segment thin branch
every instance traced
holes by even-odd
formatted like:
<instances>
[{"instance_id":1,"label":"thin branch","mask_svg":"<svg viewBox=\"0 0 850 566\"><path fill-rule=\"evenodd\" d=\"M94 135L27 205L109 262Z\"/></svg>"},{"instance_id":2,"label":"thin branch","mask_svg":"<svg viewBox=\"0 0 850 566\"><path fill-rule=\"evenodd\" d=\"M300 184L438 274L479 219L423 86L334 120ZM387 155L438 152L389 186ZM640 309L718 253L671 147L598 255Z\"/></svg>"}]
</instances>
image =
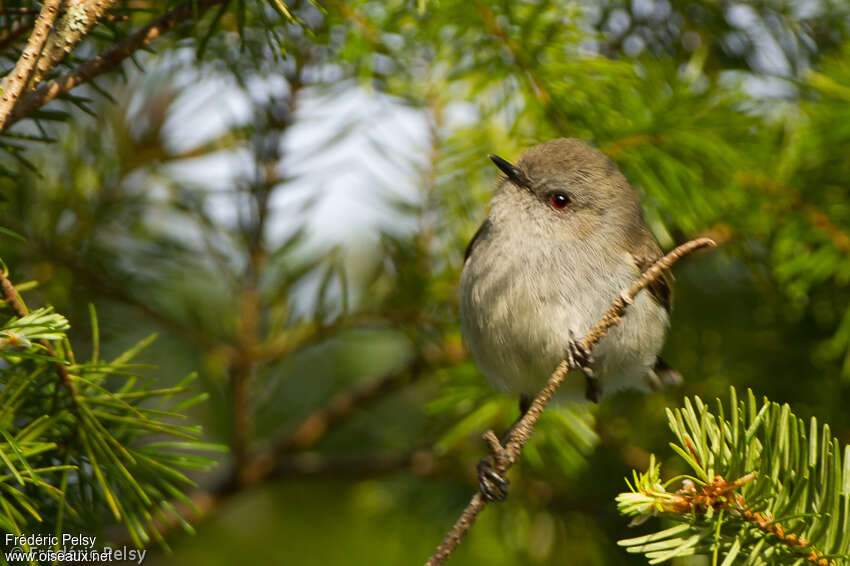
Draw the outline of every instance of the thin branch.
<instances>
[{"instance_id":1,"label":"thin branch","mask_svg":"<svg viewBox=\"0 0 850 566\"><path fill-rule=\"evenodd\" d=\"M664 140L662 136L655 134L648 134L643 133L626 136L610 142L600 149L601 151L613 159L615 157L624 150L647 145L659 145L663 144Z\"/></svg>"},{"instance_id":2,"label":"thin branch","mask_svg":"<svg viewBox=\"0 0 850 566\"><path fill-rule=\"evenodd\" d=\"M148 302L141 300L130 292L126 277L119 278L122 284L115 284L109 278L105 278L99 270L90 268L86 262L74 257L74 250L61 247L54 247L35 239L38 244L35 249L47 259L71 271L75 279L79 280L90 290L99 297L109 299L117 303L130 307L187 342L208 351L221 346L208 335L198 331L162 310L158 310Z\"/></svg>"},{"instance_id":3,"label":"thin branch","mask_svg":"<svg viewBox=\"0 0 850 566\"><path fill-rule=\"evenodd\" d=\"M11 307L18 317L22 318L28 315L29 311L20 299L17 291L4 272L0 269L0 287L5 302ZM76 396L76 389L75 385L71 379L66 365L60 361L54 362L54 367L58 377L63 386L69 391L74 400ZM58 358L57 354L51 343L44 338L38 341L46 350L48 355L53 358Z\"/></svg>"},{"instance_id":4,"label":"thin branch","mask_svg":"<svg viewBox=\"0 0 850 566\"><path fill-rule=\"evenodd\" d=\"M530 86L539 103L548 107L552 97L527 60L526 49L511 38L508 32L499 22L490 5L486 3L478 5L478 11L488 32L498 39L507 50L519 70Z\"/></svg>"},{"instance_id":5,"label":"thin branch","mask_svg":"<svg viewBox=\"0 0 850 566\"><path fill-rule=\"evenodd\" d=\"M122 62L138 50L143 48L185 20L220 3L224 0L199 0L195 2L186 2L134 33L124 41L86 62L75 69L41 85L38 89L23 98L5 123L0 124L0 132L59 96L88 81L104 73L112 71L119 67Z\"/></svg>"},{"instance_id":6,"label":"thin branch","mask_svg":"<svg viewBox=\"0 0 850 566\"><path fill-rule=\"evenodd\" d=\"M766 176L746 171L741 171L735 174L735 181L765 192L781 201L787 202L790 208L801 210L806 213L812 226L829 238L835 249L846 256L850 256L850 235L832 221L826 213L815 204L805 199L803 195L796 188Z\"/></svg>"},{"instance_id":7,"label":"thin branch","mask_svg":"<svg viewBox=\"0 0 850 566\"><path fill-rule=\"evenodd\" d=\"M368 455L336 456L319 453L304 453L292 456L275 468L274 478L330 475L334 477L344 476L365 477L373 477L384 474L391 473L407 469L420 476L432 473L435 468L437 457L432 453L425 450L419 450L406 453L393 453Z\"/></svg>"},{"instance_id":8,"label":"thin branch","mask_svg":"<svg viewBox=\"0 0 850 566\"><path fill-rule=\"evenodd\" d=\"M56 22L54 28L48 36L41 55L27 85L27 90L33 90L49 72L62 62L103 18L116 2L116 0L66 0L64 12Z\"/></svg>"},{"instance_id":9,"label":"thin branch","mask_svg":"<svg viewBox=\"0 0 850 566\"><path fill-rule=\"evenodd\" d=\"M276 440L269 449L255 458L238 479L239 486L256 485L273 475L277 475L287 464L286 455L296 450L301 450L315 444L330 429L357 411L416 381L425 374L426 370L441 366L442 362L417 357L407 369L389 375L379 379L358 384L333 396L327 403L305 417L295 426ZM231 488L238 487L232 484Z\"/></svg>"},{"instance_id":10,"label":"thin branch","mask_svg":"<svg viewBox=\"0 0 850 566\"><path fill-rule=\"evenodd\" d=\"M330 429L359 410L416 381L425 374L427 369L455 361L450 352L445 352L443 357L434 358L425 356L414 361L409 368L377 380L357 385L332 397L330 401L303 419L288 432L284 434L264 453L258 456L239 479L235 470L231 477L217 485L191 494L191 504L175 502L181 515L195 521L209 514L224 500L251 487L282 477L338 473L369 476L405 469L419 475L431 474L436 466L436 456L428 451L420 450L394 455L353 456L338 458L312 453L292 453L313 445ZM158 525L159 532L164 535L179 525L175 517Z\"/></svg>"},{"instance_id":11,"label":"thin branch","mask_svg":"<svg viewBox=\"0 0 850 566\"><path fill-rule=\"evenodd\" d=\"M546 385L536 397L525 414L511 430L506 443L502 446L492 431L487 431L484 436L493 453L494 467L498 473L503 474L517 462L524 446L533 432L536 423L546 406L570 370L568 362L563 360L548 379ZM717 246L713 240L706 238L700 238L681 245L660 259L629 287L623 291L613 302L608 311L579 342L588 351L607 334L609 328L619 324L624 313L639 292L660 276L682 257L700 248ZM479 491L475 494L454 525L446 535L442 542L427 562L425 566L436 566L444 563L459 544L487 503Z\"/></svg>"},{"instance_id":12,"label":"thin branch","mask_svg":"<svg viewBox=\"0 0 850 566\"><path fill-rule=\"evenodd\" d=\"M41 53L51 28L54 23L63 0L46 0L45 4L36 20L31 34L24 50L11 73L4 79L0 85L2 92L0 96L0 132L5 128L16 102L28 83Z\"/></svg>"},{"instance_id":13,"label":"thin branch","mask_svg":"<svg viewBox=\"0 0 850 566\"><path fill-rule=\"evenodd\" d=\"M434 364L428 364L422 359L416 359L407 370L391 374L380 379L368 381L334 395L327 404L310 414L297 426L275 444L275 453L279 455L294 449L302 449L314 445L324 434L329 429L355 412L417 380L425 373L426 367L433 368Z\"/></svg>"},{"instance_id":14,"label":"thin branch","mask_svg":"<svg viewBox=\"0 0 850 566\"><path fill-rule=\"evenodd\" d=\"M731 510L734 516L739 517L764 534L773 536L777 542L794 552L799 560L804 559L808 562L817 566L836 566L836 562L827 557L809 541L792 532L786 521L771 517L769 513L754 511L742 495L734 492L757 477L756 472L750 472L734 480L730 481L718 474L699 489L690 480L683 482L683 487L674 493L670 493L662 488L658 489L656 485L649 486L641 484L635 484L636 492L652 502L653 515L659 512L669 516L677 516L686 521L695 516L706 516L709 511L713 514L720 510Z\"/></svg>"},{"instance_id":15,"label":"thin branch","mask_svg":"<svg viewBox=\"0 0 850 566\"><path fill-rule=\"evenodd\" d=\"M4 50L33 27L34 22L34 18L40 11L35 8L6 8L0 10L0 14L9 13L21 14L22 18L14 21L11 26L0 31L0 51ZM125 22L130 20L129 14L105 14L100 21L111 22ZM64 13L64 8L60 10L60 14Z\"/></svg>"}]
</instances>

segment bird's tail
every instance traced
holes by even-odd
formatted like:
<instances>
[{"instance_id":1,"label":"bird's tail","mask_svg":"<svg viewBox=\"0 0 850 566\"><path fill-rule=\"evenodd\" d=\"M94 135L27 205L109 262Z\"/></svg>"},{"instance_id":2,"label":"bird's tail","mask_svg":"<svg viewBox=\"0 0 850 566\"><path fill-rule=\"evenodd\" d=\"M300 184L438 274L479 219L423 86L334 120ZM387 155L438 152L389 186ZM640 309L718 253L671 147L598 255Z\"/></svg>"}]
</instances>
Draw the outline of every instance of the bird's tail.
<instances>
[{"instance_id":1,"label":"bird's tail","mask_svg":"<svg viewBox=\"0 0 850 566\"><path fill-rule=\"evenodd\" d=\"M650 386L653 390L658 391L665 389L669 387L681 385L683 381L682 375L659 356L648 376Z\"/></svg>"}]
</instances>

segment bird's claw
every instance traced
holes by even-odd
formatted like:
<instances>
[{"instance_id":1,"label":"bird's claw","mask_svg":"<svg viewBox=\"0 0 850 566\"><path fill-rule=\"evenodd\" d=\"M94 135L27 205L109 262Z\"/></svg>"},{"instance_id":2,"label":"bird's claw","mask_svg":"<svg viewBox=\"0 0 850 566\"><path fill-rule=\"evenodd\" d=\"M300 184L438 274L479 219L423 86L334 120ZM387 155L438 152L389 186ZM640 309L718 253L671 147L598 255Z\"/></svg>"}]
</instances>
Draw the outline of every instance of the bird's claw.
<instances>
[{"instance_id":1,"label":"bird's claw","mask_svg":"<svg viewBox=\"0 0 850 566\"><path fill-rule=\"evenodd\" d=\"M479 489L485 500L492 502L496 502L505 500L508 494L508 487L510 482L493 467L491 457L488 456L481 459L477 466Z\"/></svg>"},{"instance_id":2,"label":"bird's claw","mask_svg":"<svg viewBox=\"0 0 850 566\"><path fill-rule=\"evenodd\" d=\"M585 376L586 388L585 396L590 401L596 403L600 400L602 391L600 383L591 366L595 360L589 350L583 346L581 342L575 339L574 333L570 329L570 340L567 346L567 361L570 369L579 370Z\"/></svg>"}]
</instances>

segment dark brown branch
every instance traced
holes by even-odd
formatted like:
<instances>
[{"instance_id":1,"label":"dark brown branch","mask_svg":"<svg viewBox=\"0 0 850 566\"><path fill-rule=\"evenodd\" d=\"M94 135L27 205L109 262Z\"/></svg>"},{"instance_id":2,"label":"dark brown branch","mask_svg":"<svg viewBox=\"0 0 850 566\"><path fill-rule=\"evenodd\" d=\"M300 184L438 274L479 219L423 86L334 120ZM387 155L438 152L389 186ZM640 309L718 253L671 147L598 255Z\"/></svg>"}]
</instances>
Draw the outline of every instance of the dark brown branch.
<instances>
[{"instance_id":1,"label":"dark brown branch","mask_svg":"<svg viewBox=\"0 0 850 566\"><path fill-rule=\"evenodd\" d=\"M239 324L236 341L233 345L235 355L230 374L231 383L232 449L235 463L234 478L239 486L246 482L246 477L251 475L254 461L252 453L255 436L254 382L256 369L260 363L256 353L262 341L261 322L263 308L260 285L269 257L265 236L270 201L281 180L278 166L282 155L279 149L270 153L264 151L255 164L257 175L256 180L244 189L251 202L251 213L240 217L239 225L242 238L247 246L248 261L240 278ZM299 95L303 86L301 57L293 55L294 71L288 78L289 92L287 99L287 111L278 115L266 107L269 132L280 138L292 125Z\"/></svg>"},{"instance_id":2,"label":"dark brown branch","mask_svg":"<svg viewBox=\"0 0 850 566\"><path fill-rule=\"evenodd\" d=\"M132 34L129 38L88 61L75 69L41 85L38 89L23 98L5 123L0 126L0 132L27 116L32 112L79 85L88 81L104 73L112 71L119 67L122 62L138 50L143 48L196 13L201 13L212 6L219 4L224 0L199 0L195 3L188 1Z\"/></svg>"},{"instance_id":3,"label":"dark brown branch","mask_svg":"<svg viewBox=\"0 0 850 566\"><path fill-rule=\"evenodd\" d=\"M0 96L0 131L4 130L9 121L12 111L34 72L34 68L40 56L50 31L56 19L63 0L46 0L44 5L36 20L31 34L24 50L11 73L5 77L0 86L3 92Z\"/></svg>"},{"instance_id":4,"label":"dark brown branch","mask_svg":"<svg viewBox=\"0 0 850 566\"><path fill-rule=\"evenodd\" d=\"M231 442L235 465L235 477L241 478L246 468L251 465L251 447L254 441L255 425L254 419L255 413L253 387L257 363L252 353L259 338L259 321L260 315L259 292L255 286L259 275L253 270L245 276L245 285L240 293L239 316L239 325L230 368L231 418ZM258 254L259 250L252 250L252 258Z\"/></svg>"},{"instance_id":5,"label":"dark brown branch","mask_svg":"<svg viewBox=\"0 0 850 566\"><path fill-rule=\"evenodd\" d=\"M490 447L493 457L495 470L502 475L518 461L522 449L532 434L537 421L548 403L570 370L567 360L563 360L548 379L546 385L536 397L525 414L510 431L507 441L502 447L493 431L487 431L483 437ZM623 291L613 302L608 311L581 340L580 344L588 351L605 336L610 328L620 323L621 318L638 293L656 279L682 257L699 248L717 246L713 240L706 238L700 238L681 245L660 259L629 287ZM459 544L485 506L487 501L477 491L434 553L427 562L425 566L436 566L444 563Z\"/></svg>"},{"instance_id":6,"label":"dark brown branch","mask_svg":"<svg viewBox=\"0 0 850 566\"><path fill-rule=\"evenodd\" d=\"M333 396L327 404L309 415L290 433L281 438L275 445L274 450L277 454L312 446L323 436L326 431L344 420L353 413L415 381L423 375L425 367L424 361L416 360L407 371L391 374L383 378L363 383Z\"/></svg>"}]
</instances>

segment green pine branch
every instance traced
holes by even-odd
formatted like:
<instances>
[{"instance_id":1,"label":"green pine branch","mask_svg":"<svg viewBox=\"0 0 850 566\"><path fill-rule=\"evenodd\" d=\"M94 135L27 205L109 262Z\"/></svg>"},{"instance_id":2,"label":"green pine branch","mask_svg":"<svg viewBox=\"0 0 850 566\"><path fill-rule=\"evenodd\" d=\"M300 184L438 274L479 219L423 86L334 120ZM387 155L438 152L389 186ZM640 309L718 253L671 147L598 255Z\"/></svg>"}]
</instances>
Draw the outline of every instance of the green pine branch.
<instances>
[{"instance_id":1,"label":"green pine branch","mask_svg":"<svg viewBox=\"0 0 850 566\"><path fill-rule=\"evenodd\" d=\"M5 272L0 277L6 306L15 312L0 328L0 530L14 534L55 533L76 529L91 532L104 526L104 520L124 524L134 545L142 547L155 540L165 544L159 533L159 525L176 522L191 532L192 528L172 503L176 500L190 501L183 492L196 485L190 473L210 469L216 462L207 455L224 448L201 441L202 428L187 422L186 409L205 400L207 394L192 394L193 373L173 387L159 387L140 373L145 367L132 361L154 338L148 337L109 362L100 358L99 334L95 312L91 308L93 352L90 361L77 361L67 335L69 321L48 307L29 312Z\"/></svg>"},{"instance_id":2,"label":"green pine branch","mask_svg":"<svg viewBox=\"0 0 850 566\"><path fill-rule=\"evenodd\" d=\"M759 405L750 390L745 401L738 401L734 387L727 407L718 399L714 412L697 397L685 399L684 408L668 410L669 426L676 440L670 444L691 472L663 482L654 454L645 473L635 471L629 492L617 496L619 511L638 524L656 515L679 524L619 543L632 553L643 553L652 565L682 556L698 554L711 555L713 565L801 565L836 566L850 561L850 445L842 448L827 424L820 427L814 417L807 423L792 413L790 407L766 400Z\"/></svg>"}]
</instances>

